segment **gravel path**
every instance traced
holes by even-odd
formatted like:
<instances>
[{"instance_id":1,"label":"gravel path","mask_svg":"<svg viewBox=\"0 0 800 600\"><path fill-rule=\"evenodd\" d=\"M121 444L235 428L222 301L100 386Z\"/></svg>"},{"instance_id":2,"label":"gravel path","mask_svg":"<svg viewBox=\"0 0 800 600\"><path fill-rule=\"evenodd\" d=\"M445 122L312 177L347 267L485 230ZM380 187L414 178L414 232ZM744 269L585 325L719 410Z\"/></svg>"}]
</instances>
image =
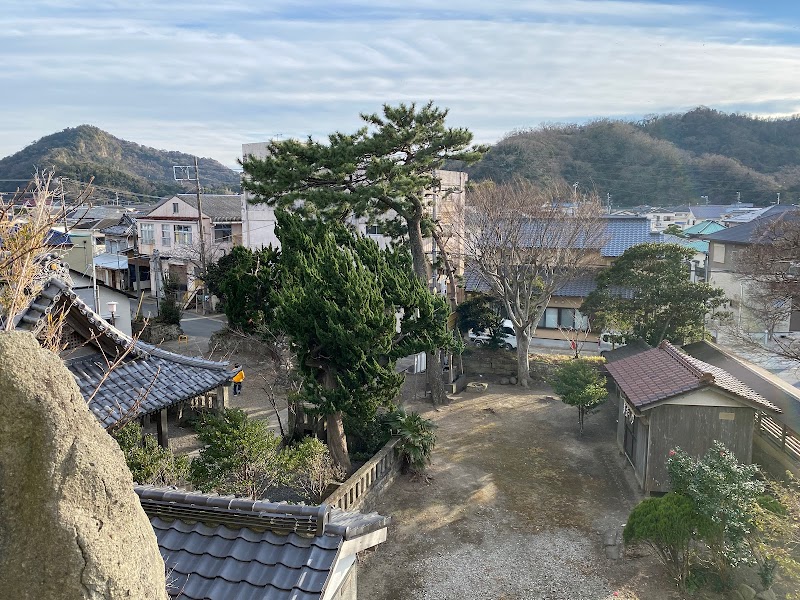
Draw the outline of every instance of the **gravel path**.
<instances>
[{"instance_id":1,"label":"gravel path","mask_svg":"<svg viewBox=\"0 0 800 600\"><path fill-rule=\"evenodd\" d=\"M436 412L421 404L413 408L430 411L427 416L436 419L438 443L429 472L430 483L401 477L379 498L376 510L393 517L388 540L362 559L359 576L359 597L380 600L410 599L415 600L541 599L552 600L664 600L677 598L659 566L648 556L616 561L606 558L602 546L603 534L621 527L630 510L641 498L613 440L614 406L588 417L584 437L577 434L577 412L553 398L545 388L529 392L507 386L490 385L486 393L466 393Z\"/></svg>"}]
</instances>

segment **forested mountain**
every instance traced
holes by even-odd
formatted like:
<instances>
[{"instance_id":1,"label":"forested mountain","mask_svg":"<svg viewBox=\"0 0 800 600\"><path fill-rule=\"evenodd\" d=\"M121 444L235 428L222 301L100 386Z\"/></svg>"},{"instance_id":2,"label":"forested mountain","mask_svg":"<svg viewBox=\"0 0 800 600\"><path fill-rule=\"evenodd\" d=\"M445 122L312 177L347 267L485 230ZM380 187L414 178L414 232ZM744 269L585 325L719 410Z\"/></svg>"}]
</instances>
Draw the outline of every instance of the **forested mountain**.
<instances>
[{"instance_id":1,"label":"forested mountain","mask_svg":"<svg viewBox=\"0 0 800 600\"><path fill-rule=\"evenodd\" d=\"M765 205L775 201L779 191L783 202L798 202L800 197L800 118L782 119L761 119L735 114L728 114L702 107L686 113L650 117L640 122L600 120L583 125L551 125L510 134L493 146L484 159L469 169L471 180L491 179L501 181L520 176L540 181L559 180L571 185L578 181L581 188L594 188L605 199L609 193L614 207L641 205L674 205L700 202L700 196L709 196L709 203L726 203L735 201L740 191L742 201Z\"/></svg>"},{"instance_id":2,"label":"forested mountain","mask_svg":"<svg viewBox=\"0 0 800 600\"><path fill-rule=\"evenodd\" d=\"M120 139L94 126L82 125L44 137L16 153L0 160L0 179L29 179L36 169L54 168L57 175L80 181L88 181L93 175L95 185L156 196L162 196L186 190L183 186L175 182L173 176L173 165L192 165L194 157L183 153L159 150ZM207 192L239 192L239 174L212 159L201 158L199 164L202 185ZM6 183L2 189L12 189Z\"/></svg>"}]
</instances>

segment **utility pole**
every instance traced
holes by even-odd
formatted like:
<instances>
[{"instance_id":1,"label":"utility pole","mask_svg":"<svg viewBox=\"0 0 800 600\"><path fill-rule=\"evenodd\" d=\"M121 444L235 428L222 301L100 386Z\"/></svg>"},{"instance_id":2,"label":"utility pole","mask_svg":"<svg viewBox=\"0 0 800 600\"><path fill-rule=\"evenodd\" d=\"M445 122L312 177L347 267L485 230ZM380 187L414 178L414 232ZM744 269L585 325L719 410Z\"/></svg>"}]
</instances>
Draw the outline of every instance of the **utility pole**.
<instances>
[{"instance_id":1,"label":"utility pole","mask_svg":"<svg viewBox=\"0 0 800 600\"><path fill-rule=\"evenodd\" d=\"M202 311L204 315L206 311L206 300L207 294L205 278L206 276L206 264L205 243L203 227L202 199L199 174L198 158L194 156L195 175L199 231L200 241L200 252L201 274L203 278Z\"/></svg>"},{"instance_id":2,"label":"utility pole","mask_svg":"<svg viewBox=\"0 0 800 600\"><path fill-rule=\"evenodd\" d=\"M205 241L203 227L202 199L198 161L195 155L194 160L195 177L191 178L191 166L173 166L174 175L175 181L195 181L196 187L196 191L198 222L199 242L201 274L205 279L207 267L206 262ZM206 282L203 278L203 292L201 302L203 315L206 311Z\"/></svg>"}]
</instances>

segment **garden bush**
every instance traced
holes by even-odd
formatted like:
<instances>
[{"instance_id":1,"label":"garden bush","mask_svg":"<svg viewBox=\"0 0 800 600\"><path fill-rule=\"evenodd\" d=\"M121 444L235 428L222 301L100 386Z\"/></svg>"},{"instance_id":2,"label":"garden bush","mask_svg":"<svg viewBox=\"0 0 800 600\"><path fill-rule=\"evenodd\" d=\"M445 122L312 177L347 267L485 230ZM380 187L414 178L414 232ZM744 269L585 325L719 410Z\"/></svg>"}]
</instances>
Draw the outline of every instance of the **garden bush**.
<instances>
[{"instance_id":1,"label":"garden bush","mask_svg":"<svg viewBox=\"0 0 800 600\"><path fill-rule=\"evenodd\" d=\"M627 545L644 544L653 549L657 556L681 590L685 590L689 574L693 542L700 524L700 517L696 512L692 501L687 497L674 493L670 493L662 498L647 498L633 509L624 528L623 538Z\"/></svg>"},{"instance_id":2,"label":"garden bush","mask_svg":"<svg viewBox=\"0 0 800 600\"><path fill-rule=\"evenodd\" d=\"M136 422L130 422L114 432L113 436L117 441L125 456L126 461L136 483L162 486L179 485L188 479L189 469L189 461L187 457L174 455L172 451L159 445L155 436L148 434L143 436L142 427Z\"/></svg>"}]
</instances>

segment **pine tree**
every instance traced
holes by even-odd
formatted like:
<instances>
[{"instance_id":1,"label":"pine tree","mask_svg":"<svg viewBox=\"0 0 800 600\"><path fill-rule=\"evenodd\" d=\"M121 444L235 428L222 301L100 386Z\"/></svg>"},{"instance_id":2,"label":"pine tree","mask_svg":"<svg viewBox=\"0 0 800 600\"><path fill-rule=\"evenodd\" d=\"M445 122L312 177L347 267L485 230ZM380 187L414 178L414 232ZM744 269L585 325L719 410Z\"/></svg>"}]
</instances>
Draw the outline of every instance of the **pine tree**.
<instances>
[{"instance_id":1,"label":"pine tree","mask_svg":"<svg viewBox=\"0 0 800 600\"><path fill-rule=\"evenodd\" d=\"M400 249L381 250L373 240L354 234L341 224L310 220L278 210L276 233L281 242L282 284L277 296L276 323L292 339L298 358L298 367L303 378L302 397L326 418L329 448L334 462L346 469L350 468L343 418L345 414L364 420L373 419L377 407L392 402L402 382L402 375L395 372L395 360L401 356L446 345L452 339L446 331L447 305L445 300L431 294L413 274L408 253ZM397 312L403 315L398 332Z\"/></svg>"},{"instance_id":2,"label":"pine tree","mask_svg":"<svg viewBox=\"0 0 800 600\"><path fill-rule=\"evenodd\" d=\"M430 265L422 241L434 228L425 192L437 188L439 183L434 173L449 160L459 160L468 164L477 161L486 149L482 147L469 147L473 136L467 129L445 127L447 112L429 102L418 109L415 104L383 107L382 114L360 115L366 126L351 135L333 132L325 144L309 139L305 141L289 140L270 142L266 159L246 157L242 164L245 174L242 188L255 194L257 200L275 206L296 208L298 201L302 201L304 210L337 222L351 215L383 219L387 213L397 215L386 227L399 237L407 236L414 272L427 286L430 279ZM428 379L434 402L442 401L444 394L438 355L428 356Z\"/></svg>"}]
</instances>

